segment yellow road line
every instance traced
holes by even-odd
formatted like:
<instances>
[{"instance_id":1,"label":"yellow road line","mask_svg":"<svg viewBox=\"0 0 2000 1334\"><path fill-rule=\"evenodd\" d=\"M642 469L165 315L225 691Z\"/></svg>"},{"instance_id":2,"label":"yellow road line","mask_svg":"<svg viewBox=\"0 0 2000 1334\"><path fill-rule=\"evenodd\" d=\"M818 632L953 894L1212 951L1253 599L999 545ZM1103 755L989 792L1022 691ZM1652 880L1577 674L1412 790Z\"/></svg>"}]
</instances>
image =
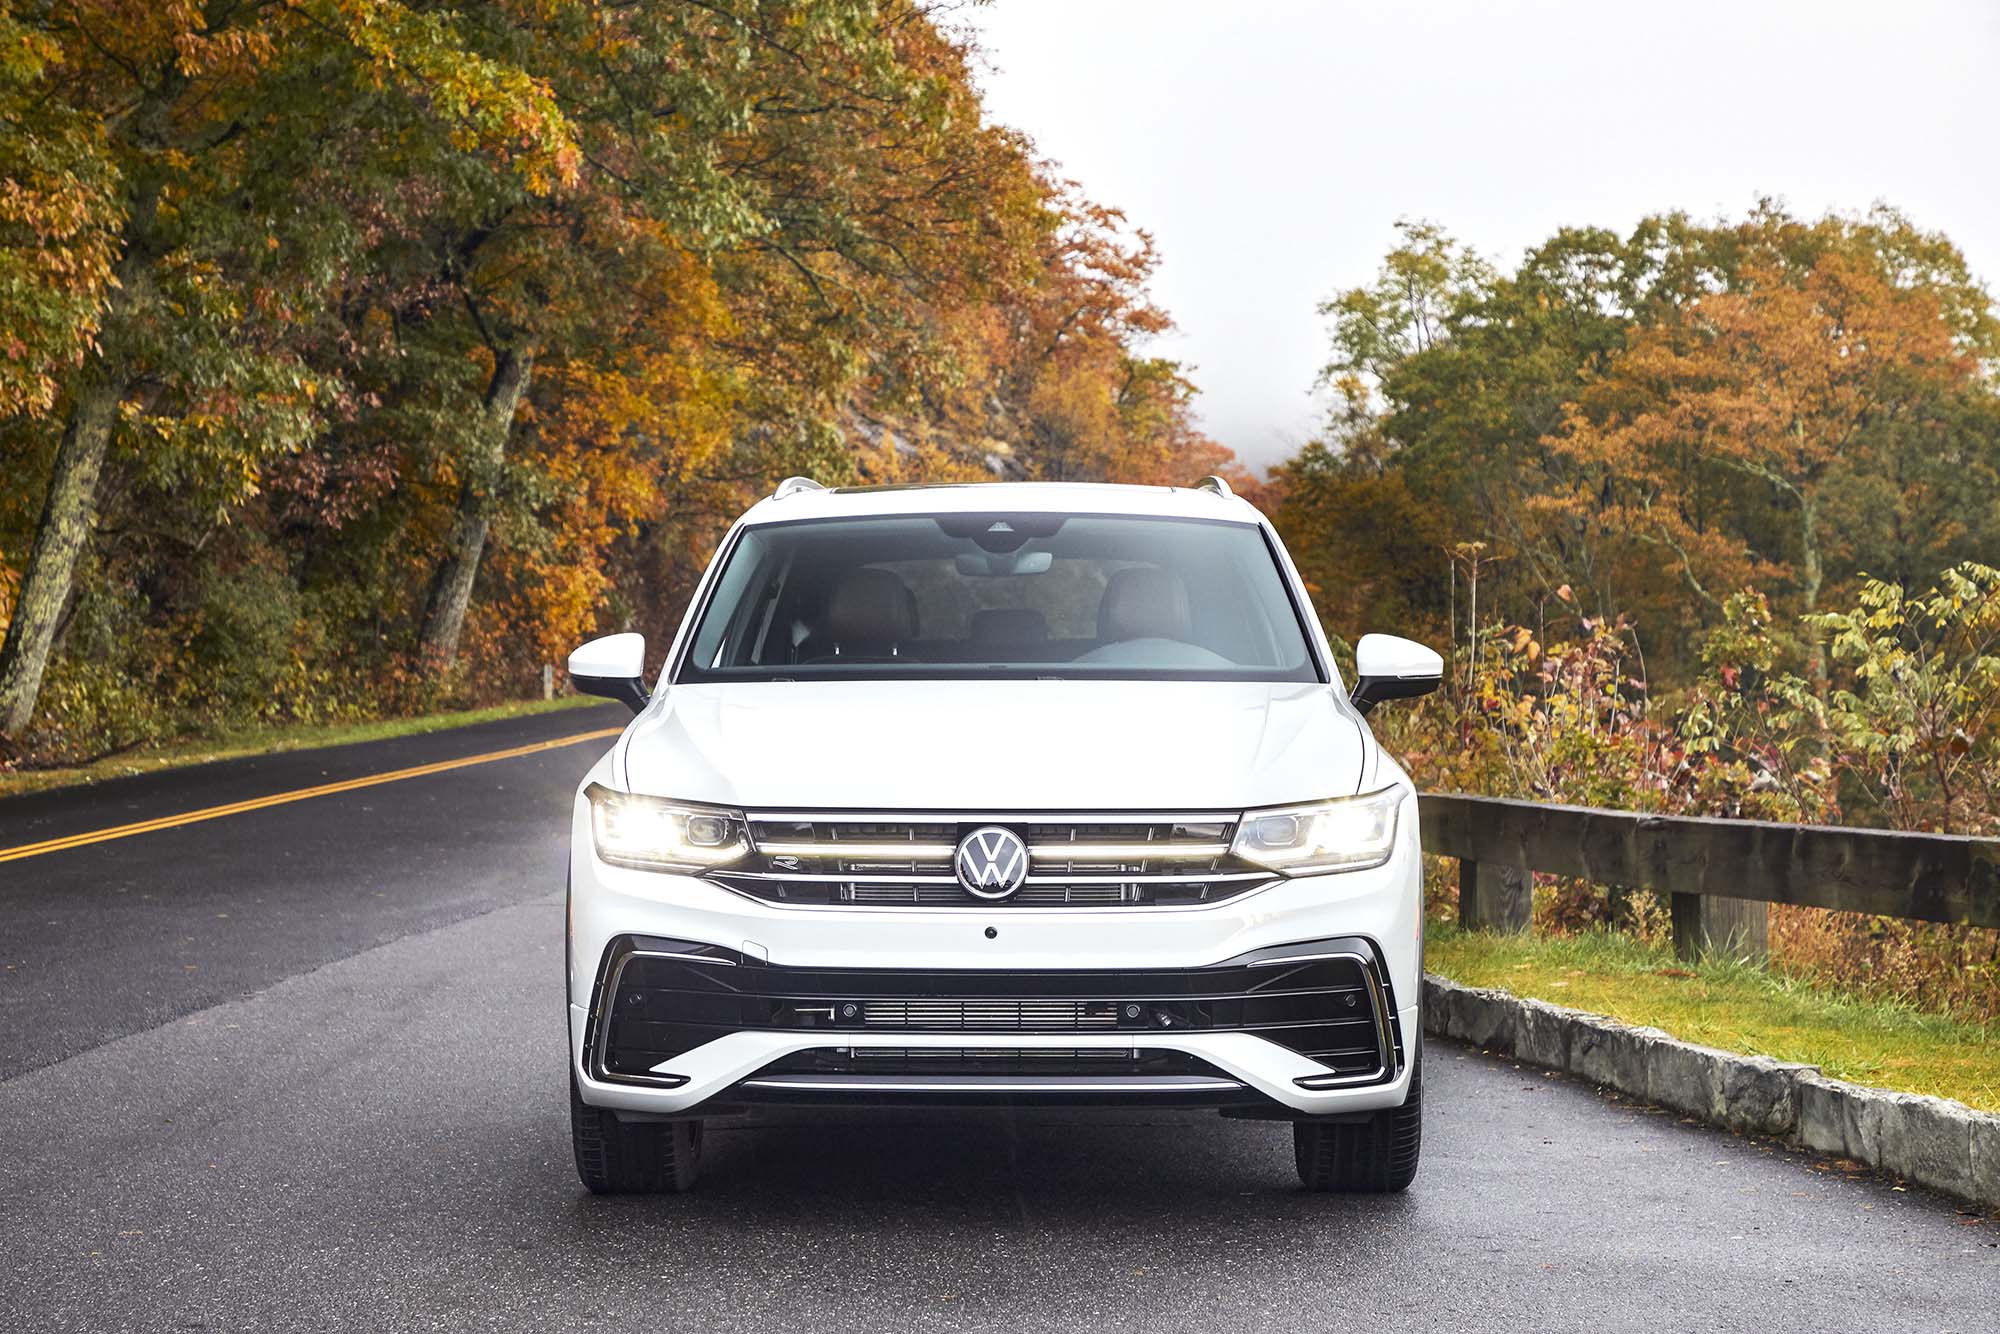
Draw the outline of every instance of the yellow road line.
<instances>
[{"instance_id":1,"label":"yellow road line","mask_svg":"<svg viewBox=\"0 0 2000 1334\"><path fill-rule=\"evenodd\" d=\"M144 821L0 850L0 863L166 829L314 798L516 757L618 735L623 729L612 727L526 745L259 797Z\"/></svg>"}]
</instances>

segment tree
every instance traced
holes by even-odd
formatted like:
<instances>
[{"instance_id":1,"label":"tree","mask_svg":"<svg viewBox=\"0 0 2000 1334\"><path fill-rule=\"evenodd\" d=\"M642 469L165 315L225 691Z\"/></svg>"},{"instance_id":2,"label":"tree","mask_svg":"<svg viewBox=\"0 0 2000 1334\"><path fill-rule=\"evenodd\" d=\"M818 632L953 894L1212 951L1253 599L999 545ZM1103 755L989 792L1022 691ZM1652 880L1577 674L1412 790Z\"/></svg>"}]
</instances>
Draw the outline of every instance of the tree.
<instances>
[{"instance_id":1,"label":"tree","mask_svg":"<svg viewBox=\"0 0 2000 1334\"><path fill-rule=\"evenodd\" d=\"M116 174L95 118L51 93L53 83L62 77L62 44L10 9L0 11L0 178L0 346L0 417L47 414L56 406L60 375L83 358L97 329L100 311L112 280L119 215Z\"/></svg>"},{"instance_id":2,"label":"tree","mask_svg":"<svg viewBox=\"0 0 2000 1334\"><path fill-rule=\"evenodd\" d=\"M1669 679L1687 679L1693 635L1719 622L1727 595L1750 581L1768 584L1782 612L1801 610L1866 567L1916 578L1979 553L2000 531L1993 384L1981 368L2000 360L1990 302L1951 244L1889 210L1800 221L1766 200L1739 222L1698 223L1676 213L1645 219L1626 236L1595 228L1564 228L1506 272L1485 264L1432 225L1407 225L1374 284L1326 302L1333 353L1320 384L1335 390L1323 437L1330 456L1295 470L1284 504L1329 551L1301 561L1363 568L1382 536L1360 518L1373 504L1353 492L1365 475L1394 476L1411 509L1449 527L1447 541L1484 541L1506 558L1483 597L1501 617L1533 623L1563 587L1601 625L1627 615ZM1808 427L1797 449L1757 416L1786 412ZM1427 614L1442 616L1450 590L1440 589Z\"/></svg>"},{"instance_id":3,"label":"tree","mask_svg":"<svg viewBox=\"0 0 2000 1334\"><path fill-rule=\"evenodd\" d=\"M1387 254L1372 286L1352 289L1319 304L1319 315L1331 320L1332 357L1319 373L1317 384L1334 398L1328 426L1345 453L1369 462L1379 462L1384 446L1372 429L1384 413L1388 379L1413 361L1439 350L1462 320L1463 312L1490 292L1498 275L1488 262L1431 222L1405 219L1395 225L1400 242Z\"/></svg>"},{"instance_id":4,"label":"tree","mask_svg":"<svg viewBox=\"0 0 2000 1334\"><path fill-rule=\"evenodd\" d=\"M1563 452L1614 473L1612 505L1598 509L1604 520L1663 547L1689 586L1706 599L1763 571L1790 566L1802 611L1816 612L1826 577L1825 486L1836 469L1864 472L1881 465L1901 427L1973 381L1977 363L1956 341L1934 293L1898 287L1877 267L1849 254L1830 252L1800 276L1761 261L1740 273L1737 289L1692 300L1678 318L1642 328L1605 377L1584 393L1557 445ZM1790 540L1781 547L1745 519L1745 498L1710 484L1719 469L1762 487L1795 516ZM1824 662L1815 655L1813 673L1823 678Z\"/></svg>"},{"instance_id":5,"label":"tree","mask_svg":"<svg viewBox=\"0 0 2000 1334\"><path fill-rule=\"evenodd\" d=\"M43 0L15 7L11 21L33 35L40 53L37 94L51 104L38 125L50 153L78 140L99 146L115 199L104 247L117 258L86 320L96 331L56 393L60 426L41 514L0 651L0 736L18 737L29 724L79 560L96 524L99 483L115 440L160 478L204 486L223 507L255 491L260 460L300 445L315 429L317 389L282 333L325 282L328 237L289 235L291 218L325 219L279 198L329 140L348 133L387 88L424 101L471 141L492 144L531 176L547 171L545 151L562 136L547 107L517 76L458 50L450 23L386 0L323 0L295 5ZM49 290L59 294L73 281L58 269Z\"/></svg>"},{"instance_id":6,"label":"tree","mask_svg":"<svg viewBox=\"0 0 2000 1334\"><path fill-rule=\"evenodd\" d=\"M1187 369L1142 347L1167 321L1145 292L1155 258L1146 236L1057 177L1019 135L985 122L963 43L911 0L666 0L640 5L561 0L19 0L1 7L0 115L14 133L0 152L0 607L7 734L39 756L88 750L248 709L270 719L398 710L516 691L574 639L605 623L660 629L675 616L722 526L777 475L808 470L830 481L1057 475L1185 483L1232 460L1195 427Z\"/></svg>"}]
</instances>

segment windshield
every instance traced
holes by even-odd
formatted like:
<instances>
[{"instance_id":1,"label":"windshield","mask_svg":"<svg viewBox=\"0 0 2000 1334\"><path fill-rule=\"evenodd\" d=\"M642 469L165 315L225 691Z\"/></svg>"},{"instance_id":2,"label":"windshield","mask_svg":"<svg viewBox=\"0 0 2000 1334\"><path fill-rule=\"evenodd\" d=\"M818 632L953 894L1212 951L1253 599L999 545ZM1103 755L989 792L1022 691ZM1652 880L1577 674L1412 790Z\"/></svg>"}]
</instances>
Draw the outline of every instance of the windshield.
<instances>
[{"instance_id":1,"label":"windshield","mask_svg":"<svg viewBox=\"0 0 2000 1334\"><path fill-rule=\"evenodd\" d=\"M1322 679L1272 548L1257 525L1192 519L1034 513L990 513L813 520L746 527L732 547L688 646L677 679L702 681L1010 676L1148 679L1315 681Z\"/></svg>"}]
</instances>

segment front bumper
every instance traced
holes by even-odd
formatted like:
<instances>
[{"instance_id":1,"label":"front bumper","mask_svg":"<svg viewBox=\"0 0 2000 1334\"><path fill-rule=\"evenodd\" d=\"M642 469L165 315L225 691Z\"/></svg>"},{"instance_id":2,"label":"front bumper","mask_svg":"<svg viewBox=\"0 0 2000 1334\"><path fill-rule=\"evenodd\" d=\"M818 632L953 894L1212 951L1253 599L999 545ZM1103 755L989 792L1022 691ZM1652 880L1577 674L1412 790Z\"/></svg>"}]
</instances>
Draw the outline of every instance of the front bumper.
<instances>
[{"instance_id":1,"label":"front bumper","mask_svg":"<svg viewBox=\"0 0 2000 1334\"><path fill-rule=\"evenodd\" d=\"M581 802L573 835L569 946L571 1063L584 1102L635 1113L682 1117L747 1102L1078 1102L1233 1107L1289 1117L1361 1113L1402 1104L1418 1028L1419 863L1413 818L1389 863L1372 871L1287 880L1223 904L1167 908L936 911L784 906L755 901L697 877L626 870L596 860Z\"/></svg>"}]
</instances>

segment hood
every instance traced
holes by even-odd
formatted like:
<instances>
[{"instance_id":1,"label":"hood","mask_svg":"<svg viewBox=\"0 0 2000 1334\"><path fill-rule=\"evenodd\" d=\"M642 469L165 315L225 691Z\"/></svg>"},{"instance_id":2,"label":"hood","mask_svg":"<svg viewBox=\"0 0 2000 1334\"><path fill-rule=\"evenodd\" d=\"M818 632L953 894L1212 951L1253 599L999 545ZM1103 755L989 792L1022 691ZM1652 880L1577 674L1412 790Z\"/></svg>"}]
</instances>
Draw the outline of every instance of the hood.
<instances>
[{"instance_id":1,"label":"hood","mask_svg":"<svg viewBox=\"0 0 2000 1334\"><path fill-rule=\"evenodd\" d=\"M623 766L631 791L757 809L790 807L901 810L1100 810L1237 808L1346 795L1358 790L1365 752L1364 731L1327 685L1284 682L875 681L675 684L633 725L624 742Z\"/></svg>"}]
</instances>

